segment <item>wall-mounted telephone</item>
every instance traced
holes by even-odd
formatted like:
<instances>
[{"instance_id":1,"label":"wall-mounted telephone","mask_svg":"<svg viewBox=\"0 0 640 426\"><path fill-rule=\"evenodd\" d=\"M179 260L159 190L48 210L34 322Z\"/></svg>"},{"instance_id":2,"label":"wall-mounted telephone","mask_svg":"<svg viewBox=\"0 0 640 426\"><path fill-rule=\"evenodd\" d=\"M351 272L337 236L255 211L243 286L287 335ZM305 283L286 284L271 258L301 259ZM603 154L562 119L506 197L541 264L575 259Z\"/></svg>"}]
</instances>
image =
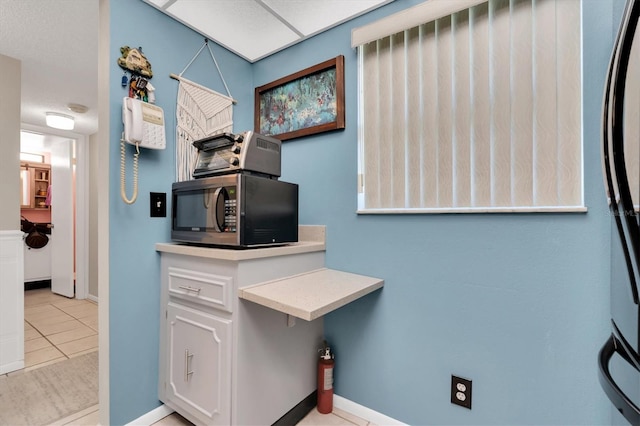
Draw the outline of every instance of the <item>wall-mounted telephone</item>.
<instances>
[{"instance_id":1,"label":"wall-mounted telephone","mask_svg":"<svg viewBox=\"0 0 640 426\"><path fill-rule=\"evenodd\" d=\"M125 142L145 148L156 149L165 149L166 145L165 138L164 115L161 107L136 99L125 97L123 100L123 112L124 134Z\"/></svg>"},{"instance_id":2,"label":"wall-mounted telephone","mask_svg":"<svg viewBox=\"0 0 640 426\"><path fill-rule=\"evenodd\" d=\"M162 108L133 98L126 97L123 99L122 116L124 130L121 141L121 198L128 204L134 203L137 197L138 159L140 147L152 149L166 149L164 118L164 114ZM133 194L131 199L127 198L125 186L125 142L136 146L136 151L133 162Z\"/></svg>"}]
</instances>

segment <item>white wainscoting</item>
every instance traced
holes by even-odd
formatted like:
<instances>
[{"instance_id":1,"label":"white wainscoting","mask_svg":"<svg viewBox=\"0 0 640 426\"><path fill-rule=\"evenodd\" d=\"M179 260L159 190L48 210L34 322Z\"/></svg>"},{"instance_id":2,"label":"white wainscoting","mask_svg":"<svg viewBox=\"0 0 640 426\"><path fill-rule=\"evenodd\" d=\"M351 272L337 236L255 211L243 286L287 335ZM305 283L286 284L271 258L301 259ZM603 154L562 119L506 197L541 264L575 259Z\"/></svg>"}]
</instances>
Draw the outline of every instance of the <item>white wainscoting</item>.
<instances>
[{"instance_id":1,"label":"white wainscoting","mask_svg":"<svg viewBox=\"0 0 640 426\"><path fill-rule=\"evenodd\" d=\"M24 251L23 232L17 231L0 231L0 374L24 368Z\"/></svg>"}]
</instances>

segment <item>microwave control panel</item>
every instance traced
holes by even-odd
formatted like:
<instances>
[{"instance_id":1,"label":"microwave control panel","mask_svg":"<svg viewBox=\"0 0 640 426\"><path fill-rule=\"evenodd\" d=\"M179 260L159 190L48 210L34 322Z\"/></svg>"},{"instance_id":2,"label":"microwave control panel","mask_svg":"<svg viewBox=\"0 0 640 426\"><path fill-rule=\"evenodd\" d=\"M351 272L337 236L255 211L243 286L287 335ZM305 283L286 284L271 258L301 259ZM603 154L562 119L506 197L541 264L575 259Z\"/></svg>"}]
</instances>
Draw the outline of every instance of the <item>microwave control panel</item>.
<instances>
[{"instance_id":1,"label":"microwave control panel","mask_svg":"<svg viewBox=\"0 0 640 426\"><path fill-rule=\"evenodd\" d=\"M224 232L236 232L237 228L237 206L236 187L225 187L224 212Z\"/></svg>"},{"instance_id":2,"label":"microwave control panel","mask_svg":"<svg viewBox=\"0 0 640 426\"><path fill-rule=\"evenodd\" d=\"M237 220L237 199L225 199L225 217L224 221L225 225L224 230L226 232L236 232Z\"/></svg>"}]
</instances>

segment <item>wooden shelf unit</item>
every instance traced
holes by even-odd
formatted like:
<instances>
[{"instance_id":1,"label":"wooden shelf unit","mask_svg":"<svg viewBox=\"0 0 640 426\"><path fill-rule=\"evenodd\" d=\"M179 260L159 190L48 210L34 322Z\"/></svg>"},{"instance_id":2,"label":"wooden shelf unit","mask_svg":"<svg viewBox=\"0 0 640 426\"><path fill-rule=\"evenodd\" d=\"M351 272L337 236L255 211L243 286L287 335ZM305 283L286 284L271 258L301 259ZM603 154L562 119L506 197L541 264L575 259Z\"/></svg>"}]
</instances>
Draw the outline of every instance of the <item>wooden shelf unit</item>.
<instances>
[{"instance_id":1,"label":"wooden shelf unit","mask_svg":"<svg viewBox=\"0 0 640 426\"><path fill-rule=\"evenodd\" d=\"M21 162L20 176L21 186L21 209L47 209L50 207L45 205L48 187L51 183L51 165L43 163L37 163Z\"/></svg>"}]
</instances>

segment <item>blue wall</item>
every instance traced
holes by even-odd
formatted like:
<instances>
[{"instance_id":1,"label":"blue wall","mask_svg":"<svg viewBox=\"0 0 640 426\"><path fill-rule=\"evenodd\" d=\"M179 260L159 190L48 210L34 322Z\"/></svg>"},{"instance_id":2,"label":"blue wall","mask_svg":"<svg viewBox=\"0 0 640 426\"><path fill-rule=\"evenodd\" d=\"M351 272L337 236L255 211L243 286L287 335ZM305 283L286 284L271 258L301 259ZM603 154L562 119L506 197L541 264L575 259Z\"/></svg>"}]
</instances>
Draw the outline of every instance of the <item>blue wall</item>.
<instances>
[{"instance_id":1,"label":"blue wall","mask_svg":"<svg viewBox=\"0 0 640 426\"><path fill-rule=\"evenodd\" d=\"M110 82L110 278L110 397L111 401L110 422L115 425L126 423L146 413L159 405L157 394L159 326L159 257L155 250L155 243L170 241L170 223L168 218L149 218L149 192L166 192L170 198L171 185L175 180L175 141L177 81L170 78L169 73L179 74L202 46L203 37L140 1L110 0ZM124 44L133 47L141 46L152 67L154 75L150 81L156 89L157 104L164 109L166 127L167 149L163 151L141 150L139 172L139 195L135 204L127 205L120 198L120 166L119 141L122 130L121 113L122 99L128 92L119 84L124 71L115 63ZM231 93L239 101L233 115L236 129L252 128L253 89L250 63L212 43L212 48ZM184 77L225 94L225 88L206 48L185 73ZM127 146L127 195L132 195L132 146Z\"/></svg>"},{"instance_id":2,"label":"blue wall","mask_svg":"<svg viewBox=\"0 0 640 426\"><path fill-rule=\"evenodd\" d=\"M346 130L284 142L282 179L300 184L300 223L327 225L327 267L385 278L385 288L325 317L325 331L336 353L336 394L410 424L610 424L611 408L597 381L596 354L609 332L609 266L610 230L600 166L600 109L605 73L622 1L584 0L584 145L586 214L356 215L356 154L357 146L356 53L350 46L350 29L421 2L417 0L400 0L251 65L218 47L215 52L233 96L240 101L235 108L235 131L252 128L253 88L341 54L345 56L346 102ZM165 219L148 219L148 192L169 192L174 175L175 82L166 75L180 72L200 46L203 38L139 1L111 0L111 240L110 267L111 423L120 424L134 419L159 405L156 397L159 299L159 265L154 243L169 240L169 222ZM122 73L115 63L120 45L142 46L154 69L158 103L166 112L168 148L165 152L142 152L140 163L140 200L129 207L119 199L119 119L123 92L119 84ZM451 373L473 379L473 409L469 411L448 402ZM185 76L224 93L211 61L204 53Z\"/></svg>"},{"instance_id":3,"label":"blue wall","mask_svg":"<svg viewBox=\"0 0 640 426\"><path fill-rule=\"evenodd\" d=\"M326 224L328 237L327 258L328 267L385 278L385 288L325 317L325 333L336 352L335 393L409 424L607 424L611 422L610 405L597 381L596 355L609 329L609 220L601 177L599 123L604 78L613 38L612 1L586 0L583 7L585 35L584 98L585 196L588 214L356 215L357 107L356 53L350 46L351 29L420 2L401 0L254 64L254 82L257 86L337 55L345 55L346 101L346 130L286 142L283 151L283 178L300 184L302 223ZM450 404L450 374L473 379L473 410L467 410Z\"/></svg>"}]
</instances>

